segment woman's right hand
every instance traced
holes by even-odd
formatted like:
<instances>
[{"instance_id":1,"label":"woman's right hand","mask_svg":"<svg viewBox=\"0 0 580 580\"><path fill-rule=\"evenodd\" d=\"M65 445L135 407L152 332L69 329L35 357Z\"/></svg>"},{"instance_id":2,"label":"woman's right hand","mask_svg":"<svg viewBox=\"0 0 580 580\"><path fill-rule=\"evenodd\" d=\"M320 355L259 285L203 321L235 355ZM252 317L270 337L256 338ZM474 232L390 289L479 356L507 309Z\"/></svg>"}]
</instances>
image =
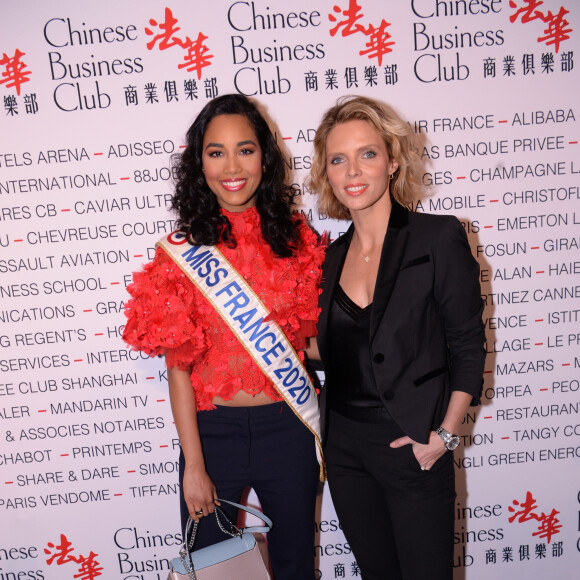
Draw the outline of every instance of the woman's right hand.
<instances>
[{"instance_id":1,"label":"woman's right hand","mask_svg":"<svg viewBox=\"0 0 580 580\"><path fill-rule=\"evenodd\" d=\"M182 488L186 504L191 518L197 522L203 517L213 513L215 509L217 494L216 487L206 471L197 419L197 411L194 392L189 372L174 368L168 368L168 381L171 406L185 461L185 467L182 484Z\"/></svg>"},{"instance_id":2,"label":"woman's right hand","mask_svg":"<svg viewBox=\"0 0 580 580\"><path fill-rule=\"evenodd\" d=\"M182 483L184 496L191 518L197 523L203 516L207 516L215 511L215 506L220 504L216 501L217 497L217 490L212 480L204 469L189 469L186 467Z\"/></svg>"}]
</instances>

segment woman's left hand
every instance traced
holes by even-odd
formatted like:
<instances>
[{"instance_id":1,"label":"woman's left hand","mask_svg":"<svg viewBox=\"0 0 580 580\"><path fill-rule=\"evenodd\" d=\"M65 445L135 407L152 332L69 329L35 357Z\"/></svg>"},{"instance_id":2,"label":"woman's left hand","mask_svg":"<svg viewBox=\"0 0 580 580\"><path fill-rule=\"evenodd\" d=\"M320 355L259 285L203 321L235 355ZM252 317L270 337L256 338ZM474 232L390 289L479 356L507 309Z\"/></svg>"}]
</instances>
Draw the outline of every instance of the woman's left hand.
<instances>
[{"instance_id":1,"label":"woman's left hand","mask_svg":"<svg viewBox=\"0 0 580 580\"><path fill-rule=\"evenodd\" d=\"M415 456L422 470L430 470L439 458L443 456L447 450L446 449L442 439L434 431L430 431L429 440L428 444L421 444L413 440L407 436L402 437L391 442L389 447L398 448L407 445L411 445Z\"/></svg>"}]
</instances>

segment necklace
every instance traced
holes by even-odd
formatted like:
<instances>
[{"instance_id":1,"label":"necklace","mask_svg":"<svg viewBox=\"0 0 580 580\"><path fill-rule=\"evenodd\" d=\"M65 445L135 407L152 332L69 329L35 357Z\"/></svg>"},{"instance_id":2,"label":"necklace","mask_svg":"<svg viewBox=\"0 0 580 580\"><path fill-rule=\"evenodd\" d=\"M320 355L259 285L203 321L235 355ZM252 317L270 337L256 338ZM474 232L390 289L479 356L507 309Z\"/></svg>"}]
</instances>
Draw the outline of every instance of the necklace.
<instances>
[{"instance_id":1,"label":"necklace","mask_svg":"<svg viewBox=\"0 0 580 580\"><path fill-rule=\"evenodd\" d=\"M364 262L368 264L371 260L371 258L375 258L382 250L382 243L371 247L369 253L364 253L360 243L357 238L356 243L357 247L356 253L358 254L356 259L360 259L361 256Z\"/></svg>"}]
</instances>

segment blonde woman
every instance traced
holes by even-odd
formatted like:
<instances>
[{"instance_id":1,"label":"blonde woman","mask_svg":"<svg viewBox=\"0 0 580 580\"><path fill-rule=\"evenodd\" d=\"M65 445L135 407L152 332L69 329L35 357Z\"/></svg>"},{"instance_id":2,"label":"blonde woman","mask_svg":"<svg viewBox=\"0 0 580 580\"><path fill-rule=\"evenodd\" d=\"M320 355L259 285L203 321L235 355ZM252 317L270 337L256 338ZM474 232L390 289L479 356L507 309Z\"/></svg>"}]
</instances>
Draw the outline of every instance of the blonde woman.
<instances>
[{"instance_id":1,"label":"blonde woman","mask_svg":"<svg viewBox=\"0 0 580 580\"><path fill-rule=\"evenodd\" d=\"M319 210L332 218L353 220L349 230L328 248L324 267L317 344L327 375L321 395L321 417L330 491L345 534L365 580L448 580L452 579L454 483L453 449L459 444L458 429L468 407L479 403L485 355L478 263L473 259L463 227L455 217L414 213L407 209L420 192L419 167L408 126L380 103L362 96L341 100L325 114L315 136L315 152L310 185L319 195Z\"/></svg>"}]
</instances>

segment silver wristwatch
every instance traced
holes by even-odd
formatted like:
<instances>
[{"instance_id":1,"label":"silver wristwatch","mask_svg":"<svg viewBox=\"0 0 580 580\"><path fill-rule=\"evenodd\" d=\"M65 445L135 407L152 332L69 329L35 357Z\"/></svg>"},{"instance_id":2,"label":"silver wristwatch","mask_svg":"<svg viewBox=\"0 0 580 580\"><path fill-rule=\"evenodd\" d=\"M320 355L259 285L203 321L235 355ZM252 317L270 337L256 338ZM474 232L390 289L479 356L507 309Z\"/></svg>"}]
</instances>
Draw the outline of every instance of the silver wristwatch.
<instances>
[{"instance_id":1,"label":"silver wristwatch","mask_svg":"<svg viewBox=\"0 0 580 580\"><path fill-rule=\"evenodd\" d=\"M460 442L459 436L451 433L442 427L440 427L436 430L436 434L440 436L444 443L446 449L451 451L457 448Z\"/></svg>"}]
</instances>

